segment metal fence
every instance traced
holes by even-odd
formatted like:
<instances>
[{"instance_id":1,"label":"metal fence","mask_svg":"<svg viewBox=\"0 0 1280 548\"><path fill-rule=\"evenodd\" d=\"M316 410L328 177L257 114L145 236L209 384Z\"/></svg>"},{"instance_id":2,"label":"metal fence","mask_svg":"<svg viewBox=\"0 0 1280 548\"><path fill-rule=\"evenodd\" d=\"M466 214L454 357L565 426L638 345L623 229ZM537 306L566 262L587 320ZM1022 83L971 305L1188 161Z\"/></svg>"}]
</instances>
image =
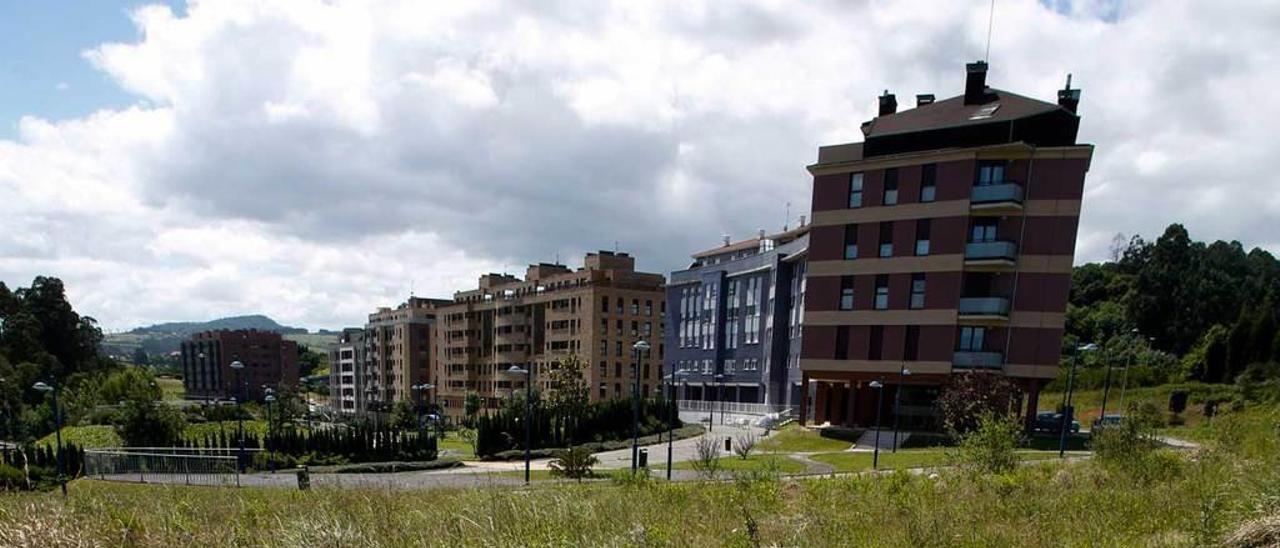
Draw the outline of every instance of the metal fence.
<instances>
[{"instance_id":1,"label":"metal fence","mask_svg":"<svg viewBox=\"0 0 1280 548\"><path fill-rule=\"evenodd\" d=\"M240 484L239 468L237 464L237 448L116 448L90 449L85 451L85 475L92 478L111 481L197 485L236 486ZM246 455L256 450L246 449Z\"/></svg>"},{"instance_id":2,"label":"metal fence","mask_svg":"<svg viewBox=\"0 0 1280 548\"><path fill-rule=\"evenodd\" d=\"M799 411L797 406L736 402L700 400L678 400L680 411L701 412L709 412L748 415L767 415L776 413L782 415L795 414Z\"/></svg>"}]
</instances>

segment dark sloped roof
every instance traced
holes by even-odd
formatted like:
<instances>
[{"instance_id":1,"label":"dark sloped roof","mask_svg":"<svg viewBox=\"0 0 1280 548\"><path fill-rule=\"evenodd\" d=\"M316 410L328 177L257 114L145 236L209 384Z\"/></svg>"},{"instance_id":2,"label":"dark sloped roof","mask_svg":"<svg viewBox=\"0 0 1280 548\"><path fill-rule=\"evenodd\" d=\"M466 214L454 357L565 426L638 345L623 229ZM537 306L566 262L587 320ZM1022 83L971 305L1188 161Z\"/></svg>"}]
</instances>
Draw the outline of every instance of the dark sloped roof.
<instances>
[{"instance_id":1,"label":"dark sloped roof","mask_svg":"<svg viewBox=\"0 0 1280 548\"><path fill-rule=\"evenodd\" d=\"M713 256L736 251L752 249L758 247L761 239L758 237L748 239L735 242L715 248L698 252L691 255L692 258L697 259ZM765 236L766 239L774 240L779 244L789 242L809 232L811 226L805 225L781 232Z\"/></svg>"},{"instance_id":2,"label":"dark sloped roof","mask_svg":"<svg viewBox=\"0 0 1280 548\"><path fill-rule=\"evenodd\" d=\"M1034 99L1003 90L987 88L988 100L981 104L964 104L964 96L962 95L892 114L877 117L864 125L864 133L867 138L942 128L1005 122L1064 108L1058 105ZM983 109L999 105L989 118L971 119L975 114Z\"/></svg>"}]
</instances>

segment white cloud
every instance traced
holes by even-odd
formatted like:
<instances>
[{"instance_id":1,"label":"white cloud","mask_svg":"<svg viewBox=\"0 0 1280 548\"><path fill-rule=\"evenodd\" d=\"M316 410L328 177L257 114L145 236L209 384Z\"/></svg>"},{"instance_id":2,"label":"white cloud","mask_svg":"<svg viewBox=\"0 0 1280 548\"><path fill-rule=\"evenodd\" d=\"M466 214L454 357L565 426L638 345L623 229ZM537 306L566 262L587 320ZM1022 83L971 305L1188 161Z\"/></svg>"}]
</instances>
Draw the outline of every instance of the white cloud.
<instances>
[{"instance_id":1,"label":"white cloud","mask_svg":"<svg viewBox=\"0 0 1280 548\"><path fill-rule=\"evenodd\" d=\"M286 323L333 327L360 322L369 309L401 300L412 282L422 295L447 295L483 272L618 245L639 255L641 266L660 271L684 266L688 254L729 234L781 226L788 201L794 217L807 209L816 146L860 139L859 125L874 114L875 96L888 87L907 106L915 93L956 94L962 87L964 63L983 55L988 2L887 3L795 2L355 2L229 0L192 3L181 17L163 5L140 8L131 15L141 34L135 42L95 46L84 57L139 99L136 106L65 120L23 119L18 140L0 142L0 277L18 285L43 272L67 279L79 307L116 328L154 321L263 311ZM1224 9L1206 2L1038 2L1023 0L997 4L990 83L1049 100L1069 71L1083 90L1081 139L1098 145L1089 180L1077 259L1103 259L1115 233L1155 235L1169 222L1186 222L1196 237L1235 239L1280 250L1273 223L1280 211L1274 149L1280 67L1272 47L1280 7L1259 2Z\"/></svg>"}]
</instances>

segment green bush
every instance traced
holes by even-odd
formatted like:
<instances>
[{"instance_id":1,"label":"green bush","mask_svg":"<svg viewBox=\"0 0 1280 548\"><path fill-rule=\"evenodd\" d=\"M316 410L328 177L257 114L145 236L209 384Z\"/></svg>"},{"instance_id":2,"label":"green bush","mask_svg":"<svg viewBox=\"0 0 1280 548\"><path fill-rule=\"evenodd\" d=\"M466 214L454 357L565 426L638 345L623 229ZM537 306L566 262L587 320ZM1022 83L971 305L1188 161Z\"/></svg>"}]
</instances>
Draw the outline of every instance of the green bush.
<instances>
[{"instance_id":1,"label":"green bush","mask_svg":"<svg viewBox=\"0 0 1280 548\"><path fill-rule=\"evenodd\" d=\"M600 462L586 447L578 446L565 450L558 451L556 457L549 464L550 469L553 476L579 480L591 475L593 466Z\"/></svg>"},{"instance_id":2,"label":"green bush","mask_svg":"<svg viewBox=\"0 0 1280 548\"><path fill-rule=\"evenodd\" d=\"M13 491L22 490L27 487L25 474L19 468L5 464L0 464L0 491Z\"/></svg>"},{"instance_id":3,"label":"green bush","mask_svg":"<svg viewBox=\"0 0 1280 548\"><path fill-rule=\"evenodd\" d=\"M973 430L959 435L960 441L954 453L954 458L960 466L970 471L984 473L1003 473L1014 469L1018 464L1019 460L1016 452L1021 434L1022 426L1016 419L1003 415L985 413L979 417Z\"/></svg>"},{"instance_id":4,"label":"green bush","mask_svg":"<svg viewBox=\"0 0 1280 548\"><path fill-rule=\"evenodd\" d=\"M390 473L435 470L446 469L461 466L461 462L455 459L439 459L431 461L415 462L403 462L399 461L364 463L312 469L315 472L323 472L345 474Z\"/></svg>"},{"instance_id":5,"label":"green bush","mask_svg":"<svg viewBox=\"0 0 1280 548\"><path fill-rule=\"evenodd\" d=\"M276 470L295 468L298 464L297 459L291 455L278 452L261 451L253 454L250 465L254 469L260 471L270 470L273 466Z\"/></svg>"}]
</instances>

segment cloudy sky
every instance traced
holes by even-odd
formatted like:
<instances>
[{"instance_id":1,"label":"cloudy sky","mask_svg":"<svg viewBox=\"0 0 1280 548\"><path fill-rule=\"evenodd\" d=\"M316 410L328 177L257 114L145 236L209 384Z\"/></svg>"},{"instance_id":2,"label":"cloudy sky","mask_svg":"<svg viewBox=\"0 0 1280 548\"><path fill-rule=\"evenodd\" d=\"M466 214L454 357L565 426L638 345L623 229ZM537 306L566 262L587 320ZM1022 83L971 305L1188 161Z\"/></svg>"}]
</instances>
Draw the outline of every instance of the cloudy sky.
<instances>
[{"instance_id":1,"label":"cloudy sky","mask_svg":"<svg viewBox=\"0 0 1280 548\"><path fill-rule=\"evenodd\" d=\"M715 244L723 233L744 237L807 211L816 146L860 139L859 124L873 116L878 92L889 88L906 105L916 93L959 94L965 62L984 57L990 3L985 0L923 2L745 1L349 2L222 0L160 3L0 0L0 279L14 287L41 273L65 279L76 307L112 330L161 321L264 312L284 323L318 328L358 324L372 307L397 303L413 289L422 296L447 296L488 270L522 272L523 264L560 258L576 266L585 250L615 248L638 254L641 267L659 272L681 268L690 252ZM1098 145L1089 179L1076 262L1103 259L1116 233L1154 237L1170 222L1184 222L1198 239L1231 239L1280 252L1280 91L1280 5L1273 2L1087 2L997 0L990 56L992 85L1051 101L1069 71L1083 91L1081 140Z\"/></svg>"}]
</instances>

